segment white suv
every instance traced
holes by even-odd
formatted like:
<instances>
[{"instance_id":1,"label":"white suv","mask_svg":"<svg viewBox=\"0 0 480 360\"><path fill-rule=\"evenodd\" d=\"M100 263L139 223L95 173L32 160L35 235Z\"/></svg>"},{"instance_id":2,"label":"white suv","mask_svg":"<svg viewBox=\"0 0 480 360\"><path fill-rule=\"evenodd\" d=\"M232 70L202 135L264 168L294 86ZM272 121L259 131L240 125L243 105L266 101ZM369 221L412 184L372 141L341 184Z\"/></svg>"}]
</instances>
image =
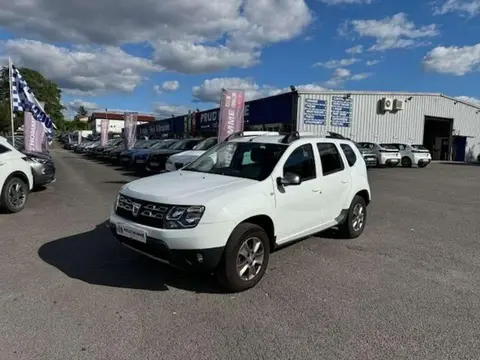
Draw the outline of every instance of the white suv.
<instances>
[{"instance_id":1,"label":"white suv","mask_svg":"<svg viewBox=\"0 0 480 360\"><path fill-rule=\"evenodd\" d=\"M1 191L0 196L0 207L5 211L13 213L21 211L25 206L28 195L34 184L32 170L29 162L27 162L27 157L12 146L8 142L4 137L0 137L0 187Z\"/></svg>"},{"instance_id":2,"label":"white suv","mask_svg":"<svg viewBox=\"0 0 480 360\"><path fill-rule=\"evenodd\" d=\"M365 163L360 152L353 143L347 140L312 137L302 137L296 132L286 136L237 136L215 146L181 170L148 177L130 182L121 188L110 214L108 225L121 243L132 249L161 261L177 266L198 267L214 271L225 288L230 291L241 291L254 286L263 275L268 265L269 255L274 248L336 226L340 235L347 238L357 238L363 231L366 220L366 212L371 196Z\"/></svg>"}]
</instances>

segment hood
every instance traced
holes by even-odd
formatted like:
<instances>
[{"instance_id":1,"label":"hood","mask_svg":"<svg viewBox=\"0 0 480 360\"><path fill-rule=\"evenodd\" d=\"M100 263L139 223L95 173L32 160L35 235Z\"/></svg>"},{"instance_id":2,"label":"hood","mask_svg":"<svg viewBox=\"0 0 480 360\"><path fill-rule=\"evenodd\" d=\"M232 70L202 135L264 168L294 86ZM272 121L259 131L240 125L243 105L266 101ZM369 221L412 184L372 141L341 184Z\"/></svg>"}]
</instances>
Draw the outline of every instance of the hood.
<instances>
[{"instance_id":1,"label":"hood","mask_svg":"<svg viewBox=\"0 0 480 360\"><path fill-rule=\"evenodd\" d=\"M180 150L164 149L160 149L158 150L154 150L150 152L150 154L155 155L166 155L168 156L180 153L186 151L184 150Z\"/></svg>"},{"instance_id":2,"label":"hood","mask_svg":"<svg viewBox=\"0 0 480 360\"><path fill-rule=\"evenodd\" d=\"M21 152L26 155L31 157L35 157L41 159L47 160L51 160L51 156L49 154L40 152L36 152L32 151L22 150Z\"/></svg>"},{"instance_id":3,"label":"hood","mask_svg":"<svg viewBox=\"0 0 480 360\"><path fill-rule=\"evenodd\" d=\"M172 163L178 162L184 164L190 163L191 162L206 152L205 150L190 150L172 155L169 159Z\"/></svg>"},{"instance_id":4,"label":"hood","mask_svg":"<svg viewBox=\"0 0 480 360\"><path fill-rule=\"evenodd\" d=\"M213 199L226 193L241 189L259 182L253 180L219 175L185 171L181 170L147 177L126 184L121 190L122 194L142 200L166 204L179 205L205 205L208 201Z\"/></svg>"}]
</instances>

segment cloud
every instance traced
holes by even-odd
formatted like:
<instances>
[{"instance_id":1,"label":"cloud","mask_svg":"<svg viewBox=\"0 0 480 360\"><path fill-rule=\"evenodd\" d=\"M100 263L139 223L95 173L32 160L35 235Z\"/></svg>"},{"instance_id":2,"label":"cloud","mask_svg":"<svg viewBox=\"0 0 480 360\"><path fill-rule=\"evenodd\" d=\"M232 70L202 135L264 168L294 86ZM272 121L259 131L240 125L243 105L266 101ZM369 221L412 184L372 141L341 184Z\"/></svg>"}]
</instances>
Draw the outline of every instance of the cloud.
<instances>
[{"instance_id":1,"label":"cloud","mask_svg":"<svg viewBox=\"0 0 480 360\"><path fill-rule=\"evenodd\" d=\"M349 59L334 60L330 60L326 62L318 62L313 65L313 67L324 67L330 69L349 66L359 61L355 58L347 58Z\"/></svg>"},{"instance_id":2,"label":"cloud","mask_svg":"<svg viewBox=\"0 0 480 360\"><path fill-rule=\"evenodd\" d=\"M361 45L356 45L358 46L354 46L345 50L346 53L351 54L359 54L363 52L363 46Z\"/></svg>"},{"instance_id":3,"label":"cloud","mask_svg":"<svg viewBox=\"0 0 480 360\"><path fill-rule=\"evenodd\" d=\"M147 73L162 71L163 69L145 58L135 57L116 47L110 46L100 48L85 46L78 46L72 49L47 44L37 41L21 39L0 42L0 53L4 55L8 53L17 65L27 67L39 71L47 78L55 82L69 95L93 95L107 91L132 92L145 78Z\"/></svg>"},{"instance_id":4,"label":"cloud","mask_svg":"<svg viewBox=\"0 0 480 360\"><path fill-rule=\"evenodd\" d=\"M179 82L175 80L171 80L173 81L165 81L161 86L159 85L154 85L153 89L155 93L160 94L161 94L164 92L173 92L179 89Z\"/></svg>"},{"instance_id":5,"label":"cloud","mask_svg":"<svg viewBox=\"0 0 480 360\"><path fill-rule=\"evenodd\" d=\"M373 0L319 0L322 2L328 5L332 5L349 4L369 4L373 3Z\"/></svg>"},{"instance_id":6,"label":"cloud","mask_svg":"<svg viewBox=\"0 0 480 360\"><path fill-rule=\"evenodd\" d=\"M471 104L472 104L478 107L480 107L480 99L474 98L475 97L463 96L459 96L455 98L457 99Z\"/></svg>"},{"instance_id":7,"label":"cloud","mask_svg":"<svg viewBox=\"0 0 480 360\"><path fill-rule=\"evenodd\" d=\"M378 64L382 62L382 60L368 60L364 63L368 66L373 66Z\"/></svg>"},{"instance_id":8,"label":"cloud","mask_svg":"<svg viewBox=\"0 0 480 360\"><path fill-rule=\"evenodd\" d=\"M174 0L154 1L150 0L124 1L106 0L91 2L87 6L79 2L59 0L29 0L27 1L8 1L0 7L0 23L3 29L17 36L23 36L42 41L111 46L118 46L126 44L136 44L145 45L153 49L153 59L155 63L170 70L189 74L223 70L229 67L246 67L257 64L261 49L265 46L289 40L300 35L313 22L313 15L304 0Z\"/></svg>"},{"instance_id":9,"label":"cloud","mask_svg":"<svg viewBox=\"0 0 480 360\"><path fill-rule=\"evenodd\" d=\"M452 74L458 76L462 76L468 73L480 70L480 43L476 44L477 45L459 47L455 46L449 47L440 46L433 49L427 53L423 60L423 66L425 70L445 74Z\"/></svg>"},{"instance_id":10,"label":"cloud","mask_svg":"<svg viewBox=\"0 0 480 360\"><path fill-rule=\"evenodd\" d=\"M79 107L83 106L86 110L89 110L98 109L99 107L96 103L83 100L79 99L76 99L69 102L66 107L69 110L76 111Z\"/></svg>"},{"instance_id":11,"label":"cloud","mask_svg":"<svg viewBox=\"0 0 480 360\"><path fill-rule=\"evenodd\" d=\"M366 73L352 74L350 70L343 68L337 68L334 72L332 76L325 84L326 86L331 87L338 87L342 85L348 81L359 81L365 79L373 75L370 73Z\"/></svg>"},{"instance_id":12,"label":"cloud","mask_svg":"<svg viewBox=\"0 0 480 360\"><path fill-rule=\"evenodd\" d=\"M233 78L216 78L205 80L201 85L192 87L192 94L196 100L202 102L219 103L221 91L222 88L229 89L237 89L245 91L246 101L275 95L282 93L291 92L290 88L281 88L265 85L259 85L251 79L237 78ZM297 90L312 91L325 91L326 89L320 86L313 84L302 85L296 86Z\"/></svg>"},{"instance_id":13,"label":"cloud","mask_svg":"<svg viewBox=\"0 0 480 360\"><path fill-rule=\"evenodd\" d=\"M159 118L168 118L172 116L177 116L184 115L188 113L188 110L193 110L184 105L171 105L163 103L155 103L154 106L154 113L158 115Z\"/></svg>"},{"instance_id":14,"label":"cloud","mask_svg":"<svg viewBox=\"0 0 480 360\"><path fill-rule=\"evenodd\" d=\"M480 14L480 0L444 0L440 6L439 6L437 1L437 3L433 10L433 15L444 15L448 13L458 12L462 15L466 15L470 17L473 17Z\"/></svg>"},{"instance_id":15,"label":"cloud","mask_svg":"<svg viewBox=\"0 0 480 360\"><path fill-rule=\"evenodd\" d=\"M417 27L413 22L408 20L406 13L398 13L390 17L386 17L380 20L355 20L341 24L337 32L341 35L345 36L352 32L356 33L361 37L370 37L375 39L375 44L368 49L370 51L383 51L391 49L400 49L424 46L430 44L425 39L437 36L439 32L437 25L433 24Z\"/></svg>"}]
</instances>

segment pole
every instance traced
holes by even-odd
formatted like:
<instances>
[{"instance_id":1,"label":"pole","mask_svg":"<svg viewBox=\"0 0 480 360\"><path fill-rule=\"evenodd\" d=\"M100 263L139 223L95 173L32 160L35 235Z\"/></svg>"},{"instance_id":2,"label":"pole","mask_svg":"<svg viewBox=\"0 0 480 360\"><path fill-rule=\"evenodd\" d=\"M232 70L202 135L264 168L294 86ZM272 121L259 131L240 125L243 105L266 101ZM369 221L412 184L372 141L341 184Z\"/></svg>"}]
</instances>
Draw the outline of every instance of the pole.
<instances>
[{"instance_id":1,"label":"pole","mask_svg":"<svg viewBox=\"0 0 480 360\"><path fill-rule=\"evenodd\" d=\"M13 101L12 90L12 82L13 76L12 61L10 57L9 58L9 82L10 102L10 111L11 121L12 141L12 145L15 146L14 121Z\"/></svg>"},{"instance_id":2,"label":"pole","mask_svg":"<svg viewBox=\"0 0 480 360\"><path fill-rule=\"evenodd\" d=\"M105 118L108 126L107 133L107 141L108 139L109 128L108 117L108 111L106 107L105 109Z\"/></svg>"}]
</instances>

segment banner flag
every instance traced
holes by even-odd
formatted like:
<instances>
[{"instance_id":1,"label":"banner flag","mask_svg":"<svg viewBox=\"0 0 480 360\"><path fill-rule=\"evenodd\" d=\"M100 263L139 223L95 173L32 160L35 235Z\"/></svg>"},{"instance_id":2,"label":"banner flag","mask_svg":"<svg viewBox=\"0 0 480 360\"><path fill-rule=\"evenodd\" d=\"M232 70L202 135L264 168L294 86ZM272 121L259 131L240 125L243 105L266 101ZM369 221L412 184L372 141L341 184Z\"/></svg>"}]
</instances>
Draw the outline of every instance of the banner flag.
<instances>
[{"instance_id":1,"label":"banner flag","mask_svg":"<svg viewBox=\"0 0 480 360\"><path fill-rule=\"evenodd\" d=\"M35 120L31 112L25 111L24 114L24 145L26 151L35 152L44 152L45 134L45 130L41 123Z\"/></svg>"},{"instance_id":2,"label":"banner flag","mask_svg":"<svg viewBox=\"0 0 480 360\"><path fill-rule=\"evenodd\" d=\"M101 122L101 138L100 140L101 146L106 146L106 145L108 141L109 120L107 119L102 119Z\"/></svg>"},{"instance_id":3,"label":"banner flag","mask_svg":"<svg viewBox=\"0 0 480 360\"><path fill-rule=\"evenodd\" d=\"M245 95L243 90L228 90L222 89L219 118L218 127L218 142L223 142L229 135L244 130L244 117Z\"/></svg>"},{"instance_id":4,"label":"banner flag","mask_svg":"<svg viewBox=\"0 0 480 360\"><path fill-rule=\"evenodd\" d=\"M16 67L11 63L11 76L10 80L12 109L17 112L30 112L35 120L39 122L43 127L49 141L53 141L53 130L56 128L51 119L45 112L44 107L36 98L34 94Z\"/></svg>"},{"instance_id":5,"label":"banner flag","mask_svg":"<svg viewBox=\"0 0 480 360\"><path fill-rule=\"evenodd\" d=\"M136 132L138 113L134 112L125 112L124 119L125 119L124 132L124 146L126 150L128 150L132 149L135 144L136 140Z\"/></svg>"}]
</instances>

